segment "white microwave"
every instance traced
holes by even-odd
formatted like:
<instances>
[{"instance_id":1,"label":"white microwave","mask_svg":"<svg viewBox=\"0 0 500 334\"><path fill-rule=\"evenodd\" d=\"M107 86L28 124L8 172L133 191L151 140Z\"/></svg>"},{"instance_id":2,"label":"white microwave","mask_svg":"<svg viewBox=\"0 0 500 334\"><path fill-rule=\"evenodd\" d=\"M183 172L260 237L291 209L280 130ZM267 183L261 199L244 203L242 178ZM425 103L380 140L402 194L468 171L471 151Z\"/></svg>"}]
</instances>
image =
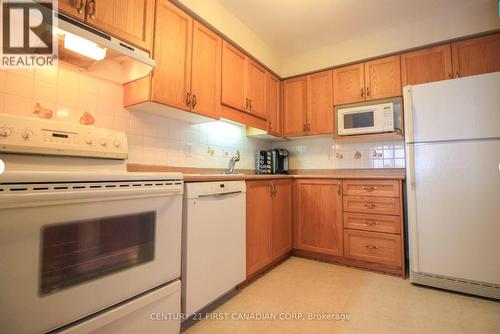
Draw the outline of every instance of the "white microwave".
<instances>
[{"instance_id":1,"label":"white microwave","mask_svg":"<svg viewBox=\"0 0 500 334\"><path fill-rule=\"evenodd\" d=\"M384 104L366 105L354 107L338 108L337 111L337 134L341 136L344 135L351 135L388 132L393 132L395 128L394 119L394 103L382 103Z\"/></svg>"}]
</instances>

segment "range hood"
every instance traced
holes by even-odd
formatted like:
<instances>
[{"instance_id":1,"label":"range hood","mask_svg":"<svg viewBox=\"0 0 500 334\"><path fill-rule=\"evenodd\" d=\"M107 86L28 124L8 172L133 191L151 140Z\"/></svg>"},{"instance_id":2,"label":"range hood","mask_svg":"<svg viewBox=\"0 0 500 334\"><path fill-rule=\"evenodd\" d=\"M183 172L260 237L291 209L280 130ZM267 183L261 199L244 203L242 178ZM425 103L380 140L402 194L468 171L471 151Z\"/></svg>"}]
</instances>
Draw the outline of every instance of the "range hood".
<instances>
[{"instance_id":1,"label":"range hood","mask_svg":"<svg viewBox=\"0 0 500 334\"><path fill-rule=\"evenodd\" d=\"M56 31L58 42L58 55L59 61L68 63L92 75L119 83L126 83L143 77L149 74L155 65L155 61L150 57L149 53L87 25L61 14L58 14L58 27Z\"/></svg>"}]
</instances>

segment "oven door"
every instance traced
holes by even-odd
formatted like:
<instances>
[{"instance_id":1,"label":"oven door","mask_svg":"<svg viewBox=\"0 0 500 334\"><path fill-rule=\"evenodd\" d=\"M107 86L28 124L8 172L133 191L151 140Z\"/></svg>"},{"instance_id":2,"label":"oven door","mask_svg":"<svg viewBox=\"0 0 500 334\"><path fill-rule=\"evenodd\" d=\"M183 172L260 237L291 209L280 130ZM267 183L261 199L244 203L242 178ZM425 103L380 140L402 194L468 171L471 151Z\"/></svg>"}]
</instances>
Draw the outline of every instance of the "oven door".
<instances>
[{"instance_id":1,"label":"oven door","mask_svg":"<svg viewBox=\"0 0 500 334\"><path fill-rule=\"evenodd\" d=\"M156 186L151 184L115 183L93 185L84 183L73 184L37 185L24 184L5 187L0 194L0 320L3 333L37 333L49 331L77 320L180 277L182 201L182 181ZM125 189L119 184L128 184Z\"/></svg>"}]
</instances>

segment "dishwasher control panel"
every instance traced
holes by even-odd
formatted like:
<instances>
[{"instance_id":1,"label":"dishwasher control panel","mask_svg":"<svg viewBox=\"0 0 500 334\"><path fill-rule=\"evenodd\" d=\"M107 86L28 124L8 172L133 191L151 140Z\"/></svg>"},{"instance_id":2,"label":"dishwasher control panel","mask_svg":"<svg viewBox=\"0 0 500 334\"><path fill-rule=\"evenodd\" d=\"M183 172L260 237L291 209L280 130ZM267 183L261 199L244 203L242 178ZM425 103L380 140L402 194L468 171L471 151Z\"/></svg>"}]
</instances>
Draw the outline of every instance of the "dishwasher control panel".
<instances>
[{"instance_id":1,"label":"dishwasher control panel","mask_svg":"<svg viewBox=\"0 0 500 334\"><path fill-rule=\"evenodd\" d=\"M191 198L205 197L207 196L220 194L231 193L246 193L246 185L245 181L216 181L212 182L199 182L186 184L186 190L184 193L186 197Z\"/></svg>"}]
</instances>

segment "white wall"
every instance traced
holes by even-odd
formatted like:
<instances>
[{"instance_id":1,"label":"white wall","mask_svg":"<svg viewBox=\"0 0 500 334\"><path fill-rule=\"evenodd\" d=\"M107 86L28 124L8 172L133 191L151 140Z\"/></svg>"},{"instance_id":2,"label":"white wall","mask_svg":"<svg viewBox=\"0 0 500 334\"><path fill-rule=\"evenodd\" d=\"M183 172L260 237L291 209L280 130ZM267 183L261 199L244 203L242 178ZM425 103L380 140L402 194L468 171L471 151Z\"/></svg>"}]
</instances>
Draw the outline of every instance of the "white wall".
<instances>
[{"instance_id":1,"label":"white wall","mask_svg":"<svg viewBox=\"0 0 500 334\"><path fill-rule=\"evenodd\" d=\"M241 159L236 168L253 169L256 150L270 148L270 143L262 140L247 138L243 127L225 122L215 122L193 125L142 112L132 112L123 108L123 86L103 80L97 79L68 67L60 66L59 70L28 70L0 71L0 112L36 117L33 113L35 103L39 103L43 107L54 111L54 120L77 123L84 112L89 112L96 120L95 126L127 132L129 142L129 162L134 163L164 165L186 167L226 168L230 156L240 149Z\"/></svg>"},{"instance_id":2,"label":"white wall","mask_svg":"<svg viewBox=\"0 0 500 334\"><path fill-rule=\"evenodd\" d=\"M498 4L497 0L492 0L488 2L480 1L471 1L468 8L463 7L455 8L451 6L445 15L430 17L423 21L411 21L411 13L408 13L408 23L402 26L354 38L282 59L281 70L280 74L285 77L346 63L421 46L492 30L500 29L500 20L498 16ZM391 19L387 17L380 19Z\"/></svg>"},{"instance_id":3,"label":"white wall","mask_svg":"<svg viewBox=\"0 0 500 334\"><path fill-rule=\"evenodd\" d=\"M261 62L278 74L281 74L281 59L273 49L229 11L216 0L176 0L194 12L241 47L252 55Z\"/></svg>"}]
</instances>

